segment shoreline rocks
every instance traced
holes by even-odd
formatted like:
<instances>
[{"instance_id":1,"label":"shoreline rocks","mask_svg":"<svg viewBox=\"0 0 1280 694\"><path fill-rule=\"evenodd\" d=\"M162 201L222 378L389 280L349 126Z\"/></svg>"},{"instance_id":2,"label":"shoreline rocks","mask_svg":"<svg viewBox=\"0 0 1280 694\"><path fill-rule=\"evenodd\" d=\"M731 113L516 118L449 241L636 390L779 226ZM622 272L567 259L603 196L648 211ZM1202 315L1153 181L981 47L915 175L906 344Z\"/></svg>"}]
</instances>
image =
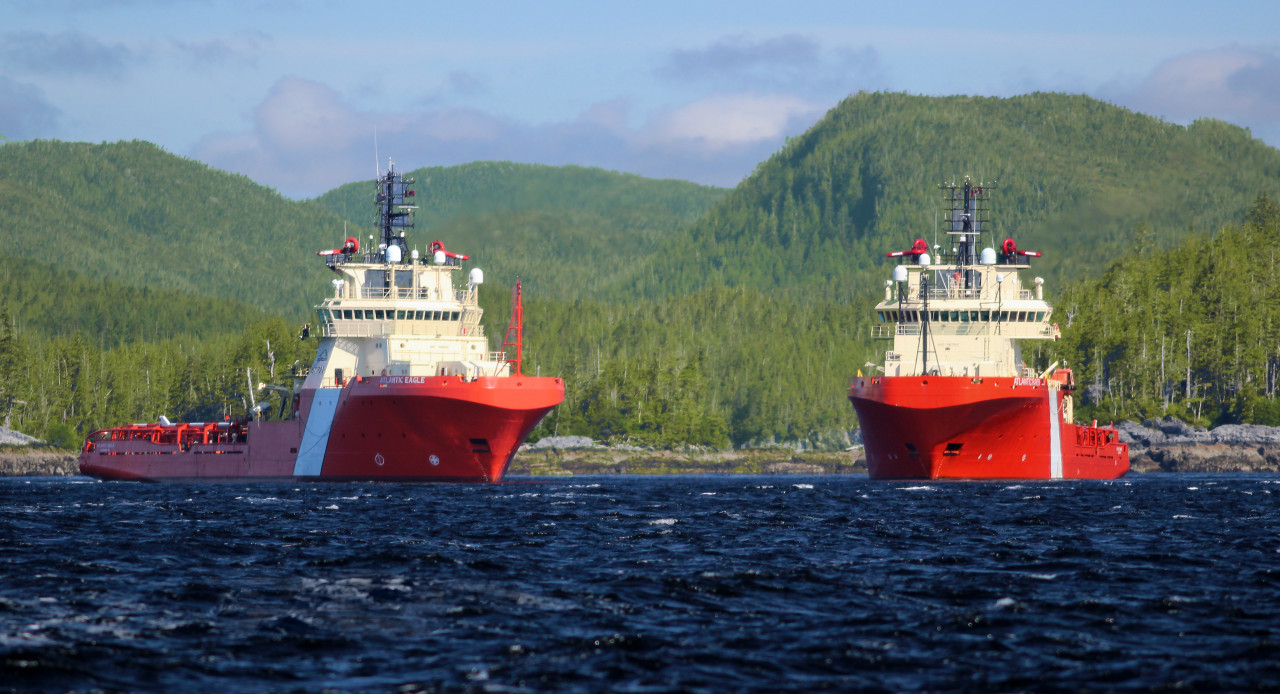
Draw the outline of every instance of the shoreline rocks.
<instances>
[{"instance_id":1,"label":"shoreline rocks","mask_svg":"<svg viewBox=\"0 0 1280 694\"><path fill-rule=\"evenodd\" d=\"M722 451L693 447L683 450L650 450L632 446L605 447L586 437L557 437L522 446L509 470L511 476L595 474L835 474L866 473L865 462L859 452L797 452L794 448L778 447ZM1280 427L1230 424L1207 430L1170 417L1141 423L1127 421L1117 424L1121 441L1129 444L1132 473L1184 472L1203 473L1232 472L1280 473ZM33 444L34 438L0 428L5 446L0 452L0 477L31 476L71 476L79 474L76 454ZM27 445L15 445L20 437Z\"/></svg>"},{"instance_id":2,"label":"shoreline rocks","mask_svg":"<svg viewBox=\"0 0 1280 694\"><path fill-rule=\"evenodd\" d=\"M79 475L78 458L75 454L36 450L20 451L8 450L0 453L0 477L59 476L72 476Z\"/></svg>"},{"instance_id":3,"label":"shoreline rocks","mask_svg":"<svg viewBox=\"0 0 1280 694\"><path fill-rule=\"evenodd\" d=\"M1148 420L1140 424L1130 421L1119 423L1120 440L1130 446L1131 469L1138 472L1280 472L1280 427L1246 424L1229 424L1216 427L1211 430L1191 425L1171 417L1160 420Z\"/></svg>"}]
</instances>

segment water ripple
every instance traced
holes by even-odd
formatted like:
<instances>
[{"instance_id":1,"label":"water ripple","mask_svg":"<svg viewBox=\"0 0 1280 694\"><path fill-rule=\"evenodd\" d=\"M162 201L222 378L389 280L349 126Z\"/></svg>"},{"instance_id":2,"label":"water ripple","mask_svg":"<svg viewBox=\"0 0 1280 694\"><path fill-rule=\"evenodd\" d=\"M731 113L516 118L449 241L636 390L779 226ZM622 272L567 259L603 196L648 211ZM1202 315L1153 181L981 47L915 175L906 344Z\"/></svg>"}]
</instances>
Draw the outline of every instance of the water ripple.
<instances>
[{"instance_id":1,"label":"water ripple","mask_svg":"<svg viewBox=\"0 0 1280 694\"><path fill-rule=\"evenodd\" d=\"M549 479L503 485L141 485L46 479L0 480L0 686L15 691L318 691L789 691L1246 690L1280 683L1280 518L1274 476L1149 475L1113 482L914 484L869 482L865 477L688 477Z\"/></svg>"}]
</instances>

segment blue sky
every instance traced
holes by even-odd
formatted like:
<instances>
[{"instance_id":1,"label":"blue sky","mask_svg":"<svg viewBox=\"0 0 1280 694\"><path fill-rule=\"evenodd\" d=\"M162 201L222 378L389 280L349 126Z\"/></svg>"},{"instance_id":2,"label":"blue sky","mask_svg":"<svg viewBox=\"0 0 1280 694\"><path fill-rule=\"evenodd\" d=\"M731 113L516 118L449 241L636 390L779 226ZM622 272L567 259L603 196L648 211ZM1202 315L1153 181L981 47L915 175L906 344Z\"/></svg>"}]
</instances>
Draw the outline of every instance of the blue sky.
<instances>
[{"instance_id":1,"label":"blue sky","mask_svg":"<svg viewBox=\"0 0 1280 694\"><path fill-rule=\"evenodd\" d=\"M0 133L12 141L39 138L95 142L141 139L302 198L375 175L375 144L383 166L389 156L403 169L489 159L584 165L732 187L792 135L801 133L844 97L863 89L917 94L1009 96L1035 91L1082 93L1181 124L1207 116L1242 125L1273 146L1280 145L1280 2L984 2L914 3L705 1L388 3L284 0L221 2L214 0L0 0Z\"/></svg>"}]
</instances>

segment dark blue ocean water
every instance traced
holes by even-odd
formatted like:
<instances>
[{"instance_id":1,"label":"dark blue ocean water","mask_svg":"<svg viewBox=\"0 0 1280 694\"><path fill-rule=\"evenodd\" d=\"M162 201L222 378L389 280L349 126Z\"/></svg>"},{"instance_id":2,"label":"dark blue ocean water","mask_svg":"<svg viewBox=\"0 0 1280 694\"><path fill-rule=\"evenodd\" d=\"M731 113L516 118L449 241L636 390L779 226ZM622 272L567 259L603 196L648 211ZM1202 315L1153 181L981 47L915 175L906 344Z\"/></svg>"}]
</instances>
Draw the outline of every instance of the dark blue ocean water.
<instances>
[{"instance_id":1,"label":"dark blue ocean water","mask_svg":"<svg viewBox=\"0 0 1280 694\"><path fill-rule=\"evenodd\" d=\"M858 477L601 477L523 481L494 486L351 484L154 485L61 479L0 479L0 689L19 691L710 691L1191 691L1280 689L1280 477L1244 475L1137 475L1115 482L993 483L890 483Z\"/></svg>"}]
</instances>

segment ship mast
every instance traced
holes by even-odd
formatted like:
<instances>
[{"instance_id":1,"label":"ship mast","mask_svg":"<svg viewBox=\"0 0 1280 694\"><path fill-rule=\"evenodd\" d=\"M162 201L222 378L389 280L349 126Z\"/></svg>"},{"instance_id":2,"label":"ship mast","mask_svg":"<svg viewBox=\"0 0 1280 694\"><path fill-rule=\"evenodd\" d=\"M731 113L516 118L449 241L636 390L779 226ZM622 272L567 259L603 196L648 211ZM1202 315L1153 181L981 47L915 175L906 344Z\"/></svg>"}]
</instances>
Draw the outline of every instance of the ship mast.
<instances>
[{"instance_id":1,"label":"ship mast","mask_svg":"<svg viewBox=\"0 0 1280 694\"><path fill-rule=\"evenodd\" d=\"M407 187L415 182L413 178L405 178L395 170L394 162L389 162L388 170L378 178L375 204L377 209L375 225L380 231L379 248L386 262L399 262L408 257L404 230L413 227L412 215L417 206L405 203L405 199L415 197L415 191ZM385 286L390 287L391 279L388 274Z\"/></svg>"},{"instance_id":2,"label":"ship mast","mask_svg":"<svg viewBox=\"0 0 1280 694\"><path fill-rule=\"evenodd\" d=\"M959 288L976 292L981 289L981 273L973 268L980 263L978 252L979 238L984 231L983 224L990 221L987 216L989 209L986 205L986 190L994 187L995 183L976 185L967 176L961 184L952 183L939 186L947 195L950 212L949 227L946 231L947 235L955 239L953 262L959 275Z\"/></svg>"}]
</instances>

